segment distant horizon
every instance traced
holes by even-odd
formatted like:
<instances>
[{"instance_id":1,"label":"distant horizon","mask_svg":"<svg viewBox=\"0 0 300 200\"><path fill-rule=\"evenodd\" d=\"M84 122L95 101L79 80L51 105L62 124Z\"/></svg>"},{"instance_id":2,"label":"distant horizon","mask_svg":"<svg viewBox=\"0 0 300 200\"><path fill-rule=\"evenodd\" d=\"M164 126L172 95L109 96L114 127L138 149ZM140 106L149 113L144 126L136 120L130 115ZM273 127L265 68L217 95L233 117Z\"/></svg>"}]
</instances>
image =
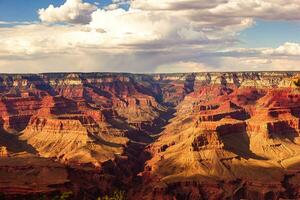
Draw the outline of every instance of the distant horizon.
<instances>
[{"instance_id":1,"label":"distant horizon","mask_svg":"<svg viewBox=\"0 0 300 200\"><path fill-rule=\"evenodd\" d=\"M80 72L76 71L72 72L73 71L67 72L68 71L64 72L41 72L33 73L35 72L13 73L1 73L0 71L0 75L28 75L47 74L124 74L143 75L170 74L192 74L211 73L282 73L288 72L295 73L300 73L300 70L289 70L265 71L261 70L263 71L213 71L185 72L140 72L110 72L108 71L100 72L95 71L91 72Z\"/></svg>"}]
</instances>

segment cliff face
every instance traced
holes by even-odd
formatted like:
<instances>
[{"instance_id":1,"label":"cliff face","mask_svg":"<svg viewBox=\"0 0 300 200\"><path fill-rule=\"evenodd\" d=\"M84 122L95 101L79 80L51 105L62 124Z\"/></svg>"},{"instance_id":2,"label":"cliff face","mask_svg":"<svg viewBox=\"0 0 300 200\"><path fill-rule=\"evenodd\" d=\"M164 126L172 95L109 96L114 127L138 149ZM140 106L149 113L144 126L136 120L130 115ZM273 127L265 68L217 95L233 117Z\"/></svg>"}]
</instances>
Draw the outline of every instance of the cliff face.
<instances>
[{"instance_id":1,"label":"cliff face","mask_svg":"<svg viewBox=\"0 0 300 200\"><path fill-rule=\"evenodd\" d=\"M290 185L291 180L287 178L287 174L299 172L299 155L300 151L299 140L299 116L300 90L287 78L280 78L275 74L274 79L268 79L273 76L269 74L264 77L250 75L241 80L242 75L231 79L226 75L212 79L216 82L207 84L201 81L195 84L197 88L185 97L183 101L178 105L176 115L154 143L148 146L147 150L153 157L146 162L146 166L142 175L149 188L139 188L143 196L148 195L145 199L183 198L194 199L224 199L229 198L262 199L299 198L299 185ZM145 192L151 188L155 188L150 192Z\"/></svg>"},{"instance_id":2,"label":"cliff face","mask_svg":"<svg viewBox=\"0 0 300 200\"><path fill-rule=\"evenodd\" d=\"M7 185L0 187L6 198L14 198L18 195L36 195L38 191L51 196L54 192L72 190L75 198L94 198L110 192L114 189L126 190L128 199L215 199L238 198L259 199L300 198L298 179L300 170L300 137L299 133L300 121L300 90L296 83L300 73L294 72L241 72L235 73L152 74L145 75L139 74L81 73L58 74L0 75L0 123L1 127L0 140L0 178L8 169L12 175L7 177L3 176L0 181ZM49 173L60 175L64 174L61 179L53 178L43 183L42 178ZM34 174L44 174L36 177L38 187L27 185L25 179L33 180ZM14 179L19 173L23 173L18 184ZM27 165L22 162L28 160L31 164ZM6 161L11 165L5 166Z\"/></svg>"}]
</instances>

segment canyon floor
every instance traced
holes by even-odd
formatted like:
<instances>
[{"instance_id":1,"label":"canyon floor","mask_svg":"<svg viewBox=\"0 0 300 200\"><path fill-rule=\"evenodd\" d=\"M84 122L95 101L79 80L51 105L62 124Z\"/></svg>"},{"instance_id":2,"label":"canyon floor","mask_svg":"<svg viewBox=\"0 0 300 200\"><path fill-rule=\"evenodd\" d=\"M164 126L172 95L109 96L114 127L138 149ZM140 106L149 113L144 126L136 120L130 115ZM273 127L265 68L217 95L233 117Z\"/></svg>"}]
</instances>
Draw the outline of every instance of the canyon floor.
<instances>
[{"instance_id":1,"label":"canyon floor","mask_svg":"<svg viewBox=\"0 0 300 200\"><path fill-rule=\"evenodd\" d=\"M85 73L11 74L0 74L0 199L90 199L171 200L264 199L300 199L300 72L212 72L210 73L164 74Z\"/></svg>"}]
</instances>

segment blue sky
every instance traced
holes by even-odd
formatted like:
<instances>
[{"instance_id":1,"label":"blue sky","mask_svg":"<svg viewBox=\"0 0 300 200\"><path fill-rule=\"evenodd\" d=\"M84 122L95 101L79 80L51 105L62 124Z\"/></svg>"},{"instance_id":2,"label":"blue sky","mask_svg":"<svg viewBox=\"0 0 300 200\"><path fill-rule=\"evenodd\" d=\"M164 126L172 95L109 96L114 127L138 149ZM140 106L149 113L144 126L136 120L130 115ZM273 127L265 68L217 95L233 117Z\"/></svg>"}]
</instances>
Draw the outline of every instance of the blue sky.
<instances>
[{"instance_id":1,"label":"blue sky","mask_svg":"<svg viewBox=\"0 0 300 200\"><path fill-rule=\"evenodd\" d=\"M41 8L45 8L49 6L51 4L55 6L63 5L62 4L66 1L64 0L0 0L0 21L34 21L38 20L38 17L37 10ZM103 6L107 5L111 3L111 0L86 0L85 2L93 3L98 2L99 6Z\"/></svg>"},{"instance_id":2,"label":"blue sky","mask_svg":"<svg viewBox=\"0 0 300 200\"><path fill-rule=\"evenodd\" d=\"M220 71L275 70L300 70L300 5L299 0L230 0L226 1L212 0L113 0L87 0L0 0L0 72L97 71L152 72Z\"/></svg>"},{"instance_id":3,"label":"blue sky","mask_svg":"<svg viewBox=\"0 0 300 200\"><path fill-rule=\"evenodd\" d=\"M242 32L239 37L243 43L240 45L246 47L270 47L275 48L287 41L293 42L300 43L300 23L296 21L277 21L261 20L257 20L254 26Z\"/></svg>"}]
</instances>

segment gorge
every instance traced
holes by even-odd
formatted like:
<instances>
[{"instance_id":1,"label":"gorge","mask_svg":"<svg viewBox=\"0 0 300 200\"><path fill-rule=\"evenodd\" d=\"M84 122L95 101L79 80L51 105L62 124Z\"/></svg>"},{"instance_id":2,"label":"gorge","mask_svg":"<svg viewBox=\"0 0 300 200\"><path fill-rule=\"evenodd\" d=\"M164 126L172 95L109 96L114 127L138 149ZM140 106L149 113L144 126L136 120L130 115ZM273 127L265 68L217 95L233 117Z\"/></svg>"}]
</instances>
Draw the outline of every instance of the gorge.
<instances>
[{"instance_id":1,"label":"gorge","mask_svg":"<svg viewBox=\"0 0 300 200\"><path fill-rule=\"evenodd\" d=\"M273 199L300 199L300 88L298 84L300 79L300 72L209 72L204 73L148 74L113 73L56 73L34 74L0 74L0 199L51 199L69 191L71 195L70 199L94 199L112 195L117 191L121 191L125 199L141 200L156 199Z\"/></svg>"}]
</instances>

